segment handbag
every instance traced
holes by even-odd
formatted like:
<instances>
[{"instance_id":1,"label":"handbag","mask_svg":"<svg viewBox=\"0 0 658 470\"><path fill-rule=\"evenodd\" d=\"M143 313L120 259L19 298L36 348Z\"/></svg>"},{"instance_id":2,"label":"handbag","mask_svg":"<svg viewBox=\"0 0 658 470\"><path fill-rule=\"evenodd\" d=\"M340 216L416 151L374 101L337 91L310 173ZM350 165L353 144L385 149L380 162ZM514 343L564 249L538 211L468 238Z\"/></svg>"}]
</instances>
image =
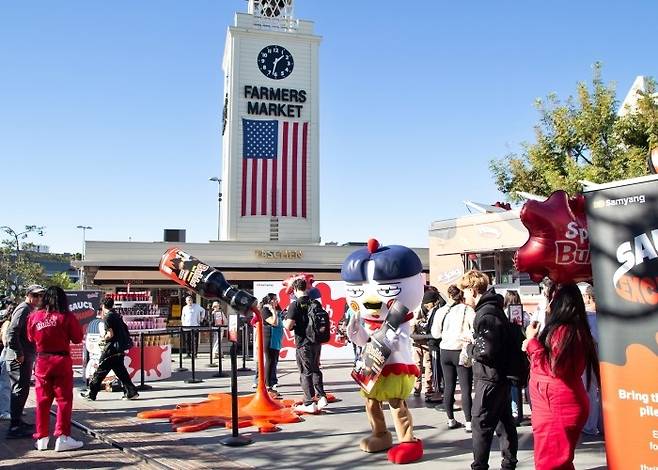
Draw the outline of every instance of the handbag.
<instances>
[{"instance_id":1,"label":"handbag","mask_svg":"<svg viewBox=\"0 0 658 470\"><path fill-rule=\"evenodd\" d=\"M459 362L458 360L459 365L466 367L472 367L472 358L469 356L467 348L469 343L464 343L460 351L459 358ZM461 331L463 331L466 318L466 308L465 306L462 324Z\"/></svg>"}]
</instances>

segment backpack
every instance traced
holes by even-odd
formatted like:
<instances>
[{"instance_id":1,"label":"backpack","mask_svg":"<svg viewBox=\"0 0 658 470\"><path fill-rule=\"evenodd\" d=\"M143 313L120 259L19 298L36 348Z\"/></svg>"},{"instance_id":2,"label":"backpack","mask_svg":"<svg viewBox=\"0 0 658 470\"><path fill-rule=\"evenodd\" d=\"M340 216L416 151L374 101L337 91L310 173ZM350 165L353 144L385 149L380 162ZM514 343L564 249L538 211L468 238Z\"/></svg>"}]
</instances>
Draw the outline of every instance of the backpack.
<instances>
[{"instance_id":1,"label":"backpack","mask_svg":"<svg viewBox=\"0 0 658 470\"><path fill-rule=\"evenodd\" d=\"M307 313L308 321L305 332L306 334L306 338L312 343L327 343L330 339L331 327L331 323L329 315L318 301L312 299L307 307Z\"/></svg>"},{"instance_id":2,"label":"backpack","mask_svg":"<svg viewBox=\"0 0 658 470\"><path fill-rule=\"evenodd\" d=\"M529 378L530 366L529 360L526 352L522 350L522 344L525 339L525 335L521 326L515 323L509 322L508 327L506 371L506 375L512 384L518 387L522 388L527 386Z\"/></svg>"}]
</instances>

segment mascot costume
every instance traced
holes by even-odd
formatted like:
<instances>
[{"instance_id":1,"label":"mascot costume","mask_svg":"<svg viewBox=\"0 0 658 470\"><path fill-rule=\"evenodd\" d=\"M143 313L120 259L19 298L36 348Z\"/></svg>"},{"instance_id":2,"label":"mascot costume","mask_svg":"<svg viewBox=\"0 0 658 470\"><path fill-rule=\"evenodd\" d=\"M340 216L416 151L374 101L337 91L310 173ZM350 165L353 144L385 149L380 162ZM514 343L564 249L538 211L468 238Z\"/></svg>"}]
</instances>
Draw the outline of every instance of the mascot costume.
<instances>
[{"instance_id":1,"label":"mascot costume","mask_svg":"<svg viewBox=\"0 0 658 470\"><path fill-rule=\"evenodd\" d=\"M421 261L414 251L406 247L397 245L380 246L377 240L370 239L366 248L362 248L349 255L342 265L341 276L346 283L348 304L354 313L347 327L347 335L352 342L359 346L375 343L380 329L386 328L385 340L387 344L385 360L375 379L374 385L366 387L361 383L368 419L373 433L361 441L360 448L367 453L388 450L388 458L391 462L401 464L417 461L424 455L422 441L414 437L412 417L406 401L413 389L416 377L421 374L413 360L410 321L413 317L413 312L420 307L424 290ZM399 443L393 447L392 436L387 427L382 407L383 402L389 403ZM406 315L390 324L394 306L397 312L401 306ZM367 354L369 348L364 348L363 356Z\"/></svg>"}]
</instances>

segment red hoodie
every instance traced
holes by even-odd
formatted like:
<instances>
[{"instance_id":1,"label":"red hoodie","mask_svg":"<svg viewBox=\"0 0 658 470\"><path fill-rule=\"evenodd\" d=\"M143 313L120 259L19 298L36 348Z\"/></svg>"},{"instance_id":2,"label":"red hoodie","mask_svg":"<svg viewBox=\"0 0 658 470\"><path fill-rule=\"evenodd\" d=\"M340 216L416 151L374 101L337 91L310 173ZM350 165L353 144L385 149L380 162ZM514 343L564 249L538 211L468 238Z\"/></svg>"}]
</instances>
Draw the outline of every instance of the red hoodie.
<instances>
[{"instance_id":1,"label":"red hoodie","mask_svg":"<svg viewBox=\"0 0 658 470\"><path fill-rule=\"evenodd\" d=\"M71 342L77 344L81 343L83 336L82 329L75 315L70 313L50 312L43 310L32 312L28 319L27 331L28 339L35 344L36 350L39 353L69 352L69 346Z\"/></svg>"}]
</instances>

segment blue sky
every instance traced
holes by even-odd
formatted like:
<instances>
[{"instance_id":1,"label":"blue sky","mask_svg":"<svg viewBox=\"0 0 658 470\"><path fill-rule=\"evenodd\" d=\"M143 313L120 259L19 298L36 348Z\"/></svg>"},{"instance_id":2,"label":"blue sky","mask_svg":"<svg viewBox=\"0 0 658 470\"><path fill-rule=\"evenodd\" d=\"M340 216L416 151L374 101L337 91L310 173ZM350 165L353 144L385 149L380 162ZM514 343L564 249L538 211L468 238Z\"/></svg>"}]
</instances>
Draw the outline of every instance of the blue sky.
<instances>
[{"instance_id":1,"label":"blue sky","mask_svg":"<svg viewBox=\"0 0 658 470\"><path fill-rule=\"evenodd\" d=\"M374 236L385 242L427 247L430 222L466 214L463 199L492 203L501 199L488 170L488 161L518 149L520 141L531 140L538 116L532 102L554 91L562 98L574 93L577 81L589 81L593 62L602 61L604 80L616 82L620 101L637 75L658 76L655 50L658 3L651 1L603 2L599 1L411 2L296 0L295 16L314 21L316 32L324 38L320 49L321 231L322 241L361 241ZM245 0L143 1L115 0L111 2L26 0L0 2L0 159L2 170L0 224L18 229L27 224L46 225L45 237L31 240L50 246L53 251L81 251L81 234L76 225L91 225L87 240L161 241L163 228L186 228L188 241L201 242L216 238L216 185L207 178L220 173L221 158L222 58L226 31L236 11L247 11Z\"/></svg>"}]
</instances>

